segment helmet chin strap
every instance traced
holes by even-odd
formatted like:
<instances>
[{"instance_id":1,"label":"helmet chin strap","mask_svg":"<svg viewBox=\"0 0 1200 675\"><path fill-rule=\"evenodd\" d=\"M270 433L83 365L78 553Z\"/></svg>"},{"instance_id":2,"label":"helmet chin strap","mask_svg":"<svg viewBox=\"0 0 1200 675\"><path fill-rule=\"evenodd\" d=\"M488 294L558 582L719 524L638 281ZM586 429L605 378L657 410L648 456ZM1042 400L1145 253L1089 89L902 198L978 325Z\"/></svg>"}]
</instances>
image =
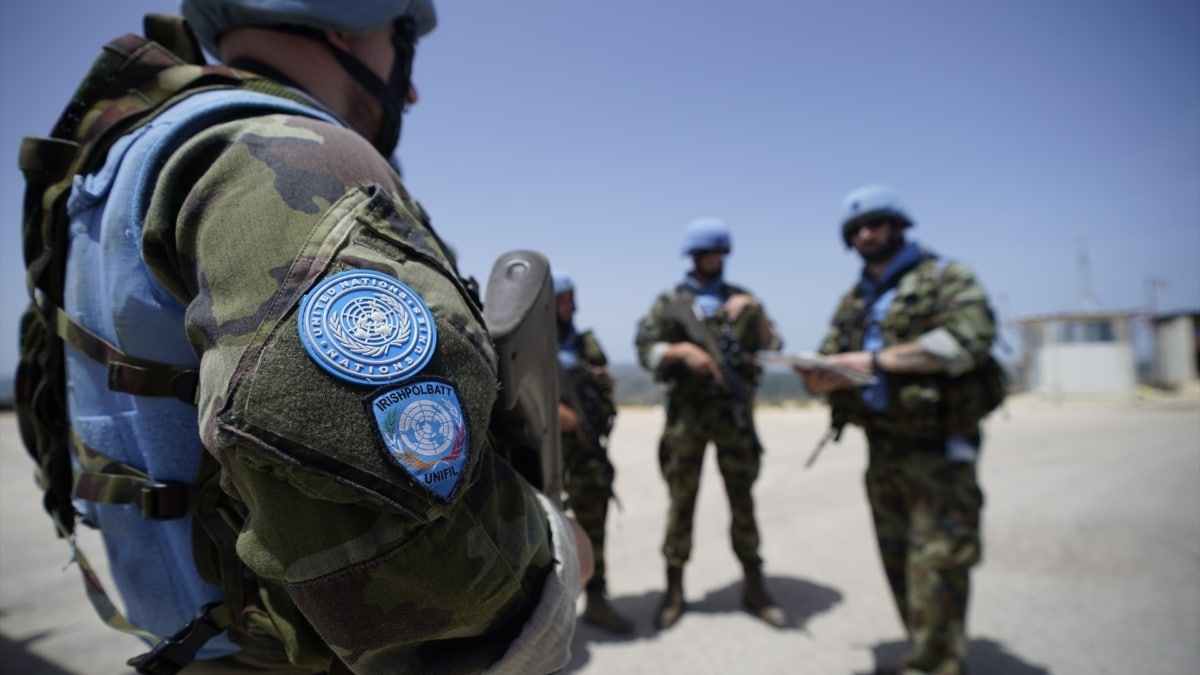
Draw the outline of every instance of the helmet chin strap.
<instances>
[{"instance_id":1,"label":"helmet chin strap","mask_svg":"<svg viewBox=\"0 0 1200 675\"><path fill-rule=\"evenodd\" d=\"M372 145L386 158L390 158L397 147L401 130L403 103L407 98L411 83L410 75L415 43L415 32L411 20L396 19L393 38L395 56L388 82L385 82L360 60L344 50L331 43L322 31L304 26L278 26L280 30L312 39L326 46L348 74L380 103L381 117Z\"/></svg>"},{"instance_id":2,"label":"helmet chin strap","mask_svg":"<svg viewBox=\"0 0 1200 675\"><path fill-rule=\"evenodd\" d=\"M402 107L397 96L388 85L358 59L326 41L334 55L350 76L379 102L381 107L381 119L372 144L384 157L390 157L395 150L399 140L401 125ZM397 70L394 63L393 73Z\"/></svg>"}]
</instances>

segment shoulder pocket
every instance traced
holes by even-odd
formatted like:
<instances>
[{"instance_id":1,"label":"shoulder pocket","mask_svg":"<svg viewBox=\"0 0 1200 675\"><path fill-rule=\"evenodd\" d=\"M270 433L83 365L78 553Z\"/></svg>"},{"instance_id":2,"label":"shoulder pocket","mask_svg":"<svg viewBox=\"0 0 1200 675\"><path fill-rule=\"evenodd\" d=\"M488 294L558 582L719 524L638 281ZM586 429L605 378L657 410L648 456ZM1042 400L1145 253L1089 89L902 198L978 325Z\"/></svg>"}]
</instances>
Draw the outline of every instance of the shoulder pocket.
<instances>
[{"instance_id":1,"label":"shoulder pocket","mask_svg":"<svg viewBox=\"0 0 1200 675\"><path fill-rule=\"evenodd\" d=\"M486 426L496 392L494 355L483 324L458 280L421 235L420 226L401 215L388 193L378 188L352 193L331 208L290 267L259 330L239 358L220 423L224 432L218 443L253 449L258 459L247 458L316 497L339 502L363 502L401 511L420 521L439 516L471 482L478 455L486 439Z\"/></svg>"}]
</instances>

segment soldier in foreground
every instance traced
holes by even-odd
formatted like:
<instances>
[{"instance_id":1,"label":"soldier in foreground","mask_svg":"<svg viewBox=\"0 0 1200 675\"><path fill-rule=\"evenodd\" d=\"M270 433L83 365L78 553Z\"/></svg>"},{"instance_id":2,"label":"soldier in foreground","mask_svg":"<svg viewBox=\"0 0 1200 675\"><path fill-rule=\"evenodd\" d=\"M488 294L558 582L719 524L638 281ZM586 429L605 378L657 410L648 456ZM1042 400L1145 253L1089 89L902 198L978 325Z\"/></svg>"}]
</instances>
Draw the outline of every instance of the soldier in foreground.
<instances>
[{"instance_id":1,"label":"soldier in foreground","mask_svg":"<svg viewBox=\"0 0 1200 675\"><path fill-rule=\"evenodd\" d=\"M60 534L71 537L79 502L86 523L99 527L129 616L108 615L109 623L142 637L155 648L132 662L139 672L423 673L455 672L549 673L567 664L577 596L590 566L585 538L577 545L572 523L492 450L488 425L497 389L497 360L477 302L459 277L452 258L391 164L404 108L418 99L409 75L416 42L436 24L431 0L378 1L184 0L181 10L203 46L233 68L202 66L204 56L183 22L148 17L147 30L175 53L128 36L106 52L48 140L28 139L21 160L34 195L68 153L107 144L83 163L63 199L27 201L27 232L71 232L64 273L35 256L61 248L25 247L37 306L24 317L18 402L23 438L38 458ZM59 433L68 428L72 451L67 462ZM54 316L58 335L39 333Z\"/></svg>"},{"instance_id":2,"label":"soldier in foreground","mask_svg":"<svg viewBox=\"0 0 1200 675\"><path fill-rule=\"evenodd\" d=\"M828 394L836 435L846 423L861 426L868 440L869 460L865 481L883 567L912 646L901 671L904 675L964 673L967 648L966 623L970 568L980 560L980 513L983 501L976 470L981 444L979 421L1003 398L1003 383L989 352L995 337L994 317L985 293L966 264L943 258L904 236L913 221L892 189L871 185L850 193L843 203L842 241L865 262L861 278L839 302L831 328L819 351L835 364L875 375L875 384L862 387L830 369L796 369L811 394Z\"/></svg>"},{"instance_id":3,"label":"soldier in foreground","mask_svg":"<svg viewBox=\"0 0 1200 675\"><path fill-rule=\"evenodd\" d=\"M608 456L607 445L617 412L613 391L614 383L607 369L607 358L594 334L590 330L578 331L574 323L576 308L574 282L568 275L556 273L553 278L558 324L558 357L563 376L559 414L568 499L576 520L588 535L593 550L594 572L586 587L586 607L581 619L619 634L632 633L633 624L614 610L607 599L605 551L606 525L609 503L615 496L613 489L615 470Z\"/></svg>"},{"instance_id":4,"label":"soldier in foreground","mask_svg":"<svg viewBox=\"0 0 1200 675\"><path fill-rule=\"evenodd\" d=\"M661 293L639 323L635 344L641 364L667 386L667 416L659 447L660 468L668 488L670 503L663 552L666 562L667 587L655 623L660 630L675 625L685 608L683 572L691 553L694 510L706 448L712 441L731 509L730 533L733 549L744 570L743 601L749 611L776 628L787 624L787 616L768 594L764 583L752 489L759 472L762 448L754 428L753 399L761 369L754 359L756 350L778 350L781 342L759 301L749 292L724 281L723 262L731 249L731 234L722 220L704 217L689 224L685 233L683 251L693 263L683 282L670 291Z\"/></svg>"}]
</instances>

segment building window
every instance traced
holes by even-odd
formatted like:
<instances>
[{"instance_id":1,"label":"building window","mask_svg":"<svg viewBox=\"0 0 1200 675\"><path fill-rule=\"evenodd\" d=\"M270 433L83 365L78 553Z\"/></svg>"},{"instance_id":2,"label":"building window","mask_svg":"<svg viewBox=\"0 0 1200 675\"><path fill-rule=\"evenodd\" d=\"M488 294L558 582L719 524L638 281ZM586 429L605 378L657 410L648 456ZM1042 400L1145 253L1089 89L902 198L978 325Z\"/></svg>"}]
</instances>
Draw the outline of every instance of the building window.
<instances>
[{"instance_id":1,"label":"building window","mask_svg":"<svg viewBox=\"0 0 1200 675\"><path fill-rule=\"evenodd\" d=\"M1073 321L1062 324L1061 342L1072 343L1116 342L1116 332L1112 321L1106 320L1087 320L1085 321Z\"/></svg>"}]
</instances>

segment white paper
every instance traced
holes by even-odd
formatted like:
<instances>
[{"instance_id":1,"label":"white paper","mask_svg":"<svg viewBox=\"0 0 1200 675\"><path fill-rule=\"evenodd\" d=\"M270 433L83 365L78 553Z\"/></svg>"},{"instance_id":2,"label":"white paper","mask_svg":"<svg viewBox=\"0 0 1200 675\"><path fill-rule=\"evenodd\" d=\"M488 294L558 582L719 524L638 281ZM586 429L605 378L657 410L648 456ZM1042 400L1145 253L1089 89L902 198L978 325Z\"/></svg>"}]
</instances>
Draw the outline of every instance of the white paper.
<instances>
[{"instance_id":1,"label":"white paper","mask_svg":"<svg viewBox=\"0 0 1200 675\"><path fill-rule=\"evenodd\" d=\"M850 380L860 386L867 386L875 384L878 380L875 375L830 362L826 357L814 352L788 353L769 351L761 351L756 354L759 362L765 365L779 365L791 368L798 365L802 370L824 370L838 374Z\"/></svg>"}]
</instances>

